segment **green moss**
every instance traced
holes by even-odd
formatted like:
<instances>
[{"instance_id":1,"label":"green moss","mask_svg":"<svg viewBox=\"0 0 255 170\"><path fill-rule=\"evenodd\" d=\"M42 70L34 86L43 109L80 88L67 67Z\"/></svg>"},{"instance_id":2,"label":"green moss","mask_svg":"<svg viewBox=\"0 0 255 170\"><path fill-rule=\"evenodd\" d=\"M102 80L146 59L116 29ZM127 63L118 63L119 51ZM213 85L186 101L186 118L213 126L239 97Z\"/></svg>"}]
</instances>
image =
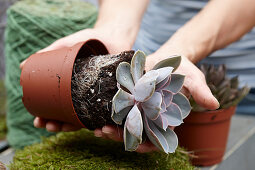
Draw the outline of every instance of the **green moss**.
<instances>
[{"instance_id":1,"label":"green moss","mask_svg":"<svg viewBox=\"0 0 255 170\"><path fill-rule=\"evenodd\" d=\"M26 147L22 150L17 151L12 164L10 166L11 169L167 169L184 170L195 169L189 163L189 159L187 154L184 154L182 149L178 149L175 154L166 155L166 154L157 152L145 154L141 154L134 152L126 152L123 147L123 143L103 139L94 137L92 133L84 129L78 132L60 133L51 137L44 139L42 143L36 144Z\"/></svg>"},{"instance_id":2,"label":"green moss","mask_svg":"<svg viewBox=\"0 0 255 170\"><path fill-rule=\"evenodd\" d=\"M1 115L0 116L0 140L3 139L5 139L7 131L6 121L5 116Z\"/></svg>"}]
</instances>

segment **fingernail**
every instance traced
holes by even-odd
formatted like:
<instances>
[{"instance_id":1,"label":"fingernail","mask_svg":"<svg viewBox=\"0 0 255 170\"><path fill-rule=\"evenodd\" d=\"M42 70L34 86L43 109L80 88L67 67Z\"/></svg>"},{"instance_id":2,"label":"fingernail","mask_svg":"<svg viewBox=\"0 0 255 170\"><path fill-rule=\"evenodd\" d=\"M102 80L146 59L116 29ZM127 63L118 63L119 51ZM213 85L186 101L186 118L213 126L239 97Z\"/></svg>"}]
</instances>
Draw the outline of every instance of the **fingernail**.
<instances>
[{"instance_id":1,"label":"fingernail","mask_svg":"<svg viewBox=\"0 0 255 170\"><path fill-rule=\"evenodd\" d=\"M111 130L109 128L105 127L103 127L102 130L103 133L108 134L112 134Z\"/></svg>"},{"instance_id":2,"label":"fingernail","mask_svg":"<svg viewBox=\"0 0 255 170\"><path fill-rule=\"evenodd\" d=\"M94 136L97 137L102 137L102 133L94 133Z\"/></svg>"},{"instance_id":3,"label":"fingernail","mask_svg":"<svg viewBox=\"0 0 255 170\"><path fill-rule=\"evenodd\" d=\"M220 106L220 104L218 100L214 97L214 101L218 104L218 107L217 110Z\"/></svg>"}]
</instances>

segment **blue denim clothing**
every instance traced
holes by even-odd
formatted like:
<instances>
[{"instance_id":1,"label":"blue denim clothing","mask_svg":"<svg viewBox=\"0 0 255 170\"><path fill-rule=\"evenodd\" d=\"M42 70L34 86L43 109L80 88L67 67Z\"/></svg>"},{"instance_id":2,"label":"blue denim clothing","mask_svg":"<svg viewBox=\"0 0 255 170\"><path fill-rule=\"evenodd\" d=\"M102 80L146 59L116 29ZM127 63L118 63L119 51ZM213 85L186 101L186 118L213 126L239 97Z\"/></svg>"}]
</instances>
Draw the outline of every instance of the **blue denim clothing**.
<instances>
[{"instance_id":1,"label":"blue denim clothing","mask_svg":"<svg viewBox=\"0 0 255 170\"><path fill-rule=\"evenodd\" d=\"M178 29L195 15L207 4L208 0L151 0L151 1L142 21L141 28L134 46L134 49L139 49L143 51L148 54L152 53L155 51L173 35L176 31ZM229 77L239 75L240 86L247 85L255 89L255 29L253 29L238 41L234 43L223 49L217 51L213 53L205 59L200 62L203 63L214 64L216 65L221 64L225 64L227 68L227 73ZM238 108L239 113L255 114L255 93L250 93L240 104Z\"/></svg>"}]
</instances>

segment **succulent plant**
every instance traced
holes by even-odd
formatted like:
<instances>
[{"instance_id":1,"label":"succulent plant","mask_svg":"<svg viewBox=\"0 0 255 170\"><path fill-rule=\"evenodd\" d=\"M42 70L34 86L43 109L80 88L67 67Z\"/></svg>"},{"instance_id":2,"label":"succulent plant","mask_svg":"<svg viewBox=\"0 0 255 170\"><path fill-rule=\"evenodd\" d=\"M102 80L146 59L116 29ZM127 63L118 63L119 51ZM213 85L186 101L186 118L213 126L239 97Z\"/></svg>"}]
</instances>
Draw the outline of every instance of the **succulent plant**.
<instances>
[{"instance_id":1,"label":"succulent plant","mask_svg":"<svg viewBox=\"0 0 255 170\"><path fill-rule=\"evenodd\" d=\"M211 65L202 64L200 67L201 71L204 73L206 80L207 84L215 97L217 98L220 104L220 108L218 109L224 109L233 106L237 105L249 92L250 88L246 86L245 86L240 89L239 88L238 83L239 85L238 76L236 76L232 78L228 78L226 75L226 69L225 65L221 65L217 66ZM202 111L206 111L206 109L202 107L195 103L193 99L191 99L192 106L192 110L201 112Z\"/></svg>"},{"instance_id":2,"label":"succulent plant","mask_svg":"<svg viewBox=\"0 0 255 170\"><path fill-rule=\"evenodd\" d=\"M142 143L143 136L141 135L145 134L154 145L166 153L173 153L178 145L178 139L174 131L169 127L180 125L185 117L187 117L190 112L191 108L189 101L180 91L183 85L185 75L173 74L179 65L181 60L181 56L173 56L156 64L154 68L146 73L144 72L146 58L144 53L140 51L137 51L132 58L131 64L124 62L120 63L116 71L116 77L119 89L112 100L112 120L117 124L121 125L123 120L125 119L124 130L124 139L125 149L129 151L133 151L137 149L138 145Z\"/></svg>"}]
</instances>

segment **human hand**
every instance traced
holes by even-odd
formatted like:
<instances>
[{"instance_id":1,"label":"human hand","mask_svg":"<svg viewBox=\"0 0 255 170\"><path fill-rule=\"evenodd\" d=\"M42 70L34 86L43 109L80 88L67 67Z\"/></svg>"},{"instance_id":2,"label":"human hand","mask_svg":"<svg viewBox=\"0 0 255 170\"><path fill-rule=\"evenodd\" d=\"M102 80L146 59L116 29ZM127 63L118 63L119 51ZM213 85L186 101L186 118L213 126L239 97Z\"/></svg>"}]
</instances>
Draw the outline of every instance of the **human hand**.
<instances>
[{"instance_id":1,"label":"human hand","mask_svg":"<svg viewBox=\"0 0 255 170\"><path fill-rule=\"evenodd\" d=\"M105 139L110 139L116 141L123 141L123 129L121 127L109 125L107 125L100 129L99 128L94 131L94 135L97 137L101 137ZM136 152L143 153L155 151L158 151L158 149L148 140L143 143L139 145L136 151Z\"/></svg>"},{"instance_id":2,"label":"human hand","mask_svg":"<svg viewBox=\"0 0 255 170\"><path fill-rule=\"evenodd\" d=\"M182 74L185 75L185 78L183 87L182 92L188 97L192 96L197 103L201 106L207 109L212 110L219 108L219 103L215 97L214 97L206 83L205 77L203 73L186 57L182 55L182 60L180 65L176 71L176 73ZM148 70L152 69L155 64L160 61L165 59L169 56L171 55L169 50L158 50L158 51L150 55L146 58L146 70Z\"/></svg>"},{"instance_id":3,"label":"human hand","mask_svg":"<svg viewBox=\"0 0 255 170\"><path fill-rule=\"evenodd\" d=\"M58 132L62 131L64 132L75 131L80 129L80 127L78 127L69 123L62 122L60 121L44 119L45 118L36 117L33 122L35 127L38 128L45 128L48 130L46 131L53 132Z\"/></svg>"},{"instance_id":4,"label":"human hand","mask_svg":"<svg viewBox=\"0 0 255 170\"><path fill-rule=\"evenodd\" d=\"M86 29L78 32L68 36L60 39L56 41L52 44L46 48L39 51L39 53L58 49L65 47L73 46L75 44L79 42L88 40L89 39L97 39L103 42L110 53L118 53L125 50L130 50L132 45L131 41L128 41L127 35L123 34L119 35L120 34L116 32L112 32L112 30L107 28L103 28L99 27L100 28ZM73 125L53 120L49 120L37 117L34 121L34 126L38 128L45 128L49 131L53 132L62 131L69 131L78 130L78 128L73 126ZM20 65L21 69L22 69L26 61L25 61Z\"/></svg>"},{"instance_id":5,"label":"human hand","mask_svg":"<svg viewBox=\"0 0 255 170\"><path fill-rule=\"evenodd\" d=\"M186 75L186 77L184 83L184 92L188 97L190 94L193 96L197 103L206 108L211 110L216 109L220 106L218 102L212 94L209 88L206 83L205 78L203 74L189 59L184 56L182 56L182 60L180 65L176 72L177 73ZM101 129L96 129L94 132L95 136L113 140L118 141L123 141L123 129L119 127L111 126L106 126ZM146 63L145 67L146 71L151 70L155 64L162 60L166 59L170 55L170 51L161 49L154 53L146 57ZM143 153L146 152L157 151L158 149L149 141L145 141L147 142L140 144L136 151L137 152ZM177 52L173 50L173 54Z\"/></svg>"},{"instance_id":6,"label":"human hand","mask_svg":"<svg viewBox=\"0 0 255 170\"><path fill-rule=\"evenodd\" d=\"M102 27L98 27L100 28L85 29L70 35L57 40L53 43L47 47L37 52L38 53L50 51L59 49L65 47L70 47L80 42L89 40L90 39L97 39L101 41L106 47L111 55L112 54L113 54L121 52L126 50L130 50L132 46L133 42L133 41L129 39L127 34L120 33L113 30L107 27L108 28ZM25 59L20 65L21 70L22 69L26 61Z\"/></svg>"}]
</instances>

